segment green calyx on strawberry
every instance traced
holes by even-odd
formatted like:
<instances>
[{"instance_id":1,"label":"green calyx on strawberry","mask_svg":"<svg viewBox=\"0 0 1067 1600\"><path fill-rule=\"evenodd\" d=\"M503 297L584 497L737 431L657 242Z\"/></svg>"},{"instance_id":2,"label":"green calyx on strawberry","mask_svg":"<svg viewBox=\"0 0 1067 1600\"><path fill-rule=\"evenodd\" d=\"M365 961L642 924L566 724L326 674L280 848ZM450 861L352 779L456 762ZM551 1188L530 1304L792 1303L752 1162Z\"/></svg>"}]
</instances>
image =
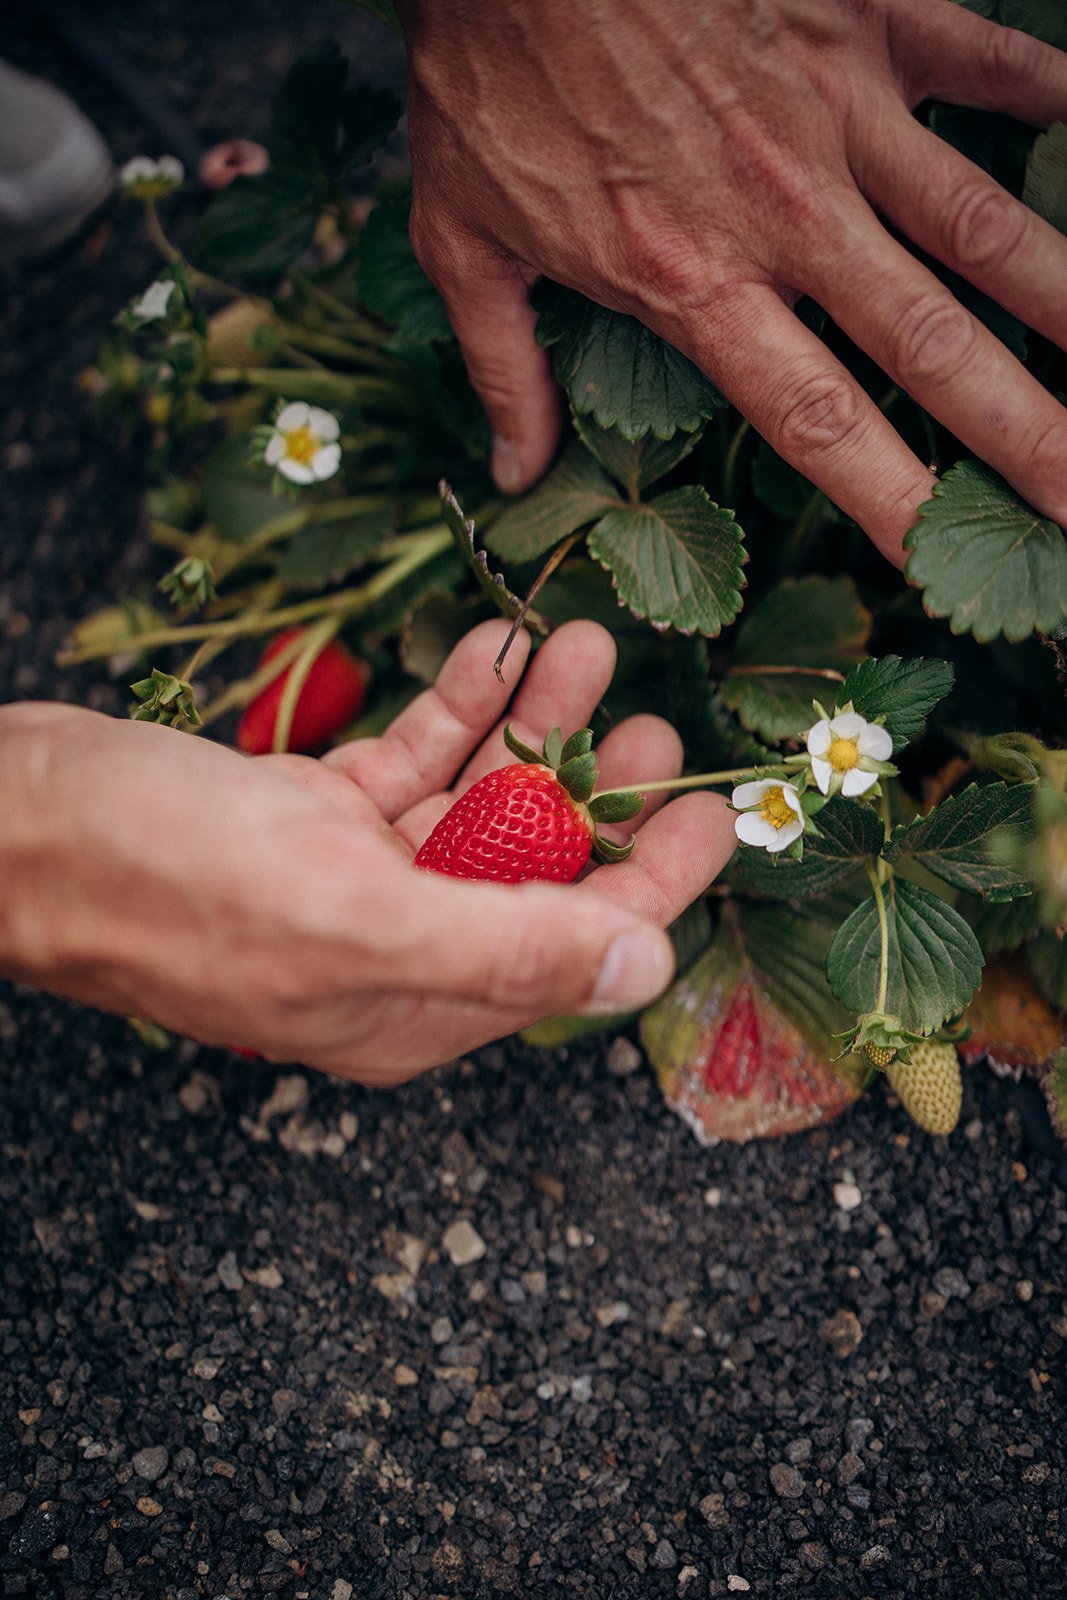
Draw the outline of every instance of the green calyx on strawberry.
<instances>
[{"instance_id":1,"label":"green calyx on strawberry","mask_svg":"<svg viewBox=\"0 0 1067 1600\"><path fill-rule=\"evenodd\" d=\"M909 1061L909 1047L921 1041L922 1035L906 1030L896 1016L881 1012L871 1012L859 1018L855 1027L842 1036L844 1043L843 1055L862 1050L871 1066L883 1069L895 1060Z\"/></svg>"},{"instance_id":2,"label":"green calyx on strawberry","mask_svg":"<svg viewBox=\"0 0 1067 1600\"><path fill-rule=\"evenodd\" d=\"M629 857L634 841L619 846L599 835L598 824L624 822L638 815L645 798L631 788L594 795L598 767L591 729L581 729L564 741L561 730L553 729L540 753L518 739L509 725L504 730L505 743L519 762L490 771L462 794L438 823L415 857L415 866L459 877L505 882L536 880L571 882L592 857L601 862L619 862Z\"/></svg>"}]
</instances>

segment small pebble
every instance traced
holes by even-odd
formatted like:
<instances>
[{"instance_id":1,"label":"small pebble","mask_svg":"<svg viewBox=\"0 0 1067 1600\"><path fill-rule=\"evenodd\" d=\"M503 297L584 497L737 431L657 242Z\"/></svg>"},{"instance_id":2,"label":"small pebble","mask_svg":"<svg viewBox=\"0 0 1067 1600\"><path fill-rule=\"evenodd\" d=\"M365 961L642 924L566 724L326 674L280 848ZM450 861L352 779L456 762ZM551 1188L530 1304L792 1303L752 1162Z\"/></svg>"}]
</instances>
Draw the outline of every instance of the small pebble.
<instances>
[{"instance_id":1,"label":"small pebble","mask_svg":"<svg viewBox=\"0 0 1067 1600\"><path fill-rule=\"evenodd\" d=\"M154 1483L165 1473L169 1464L169 1453L163 1446L153 1446L140 1449L132 1458L134 1473L148 1483Z\"/></svg>"},{"instance_id":2,"label":"small pebble","mask_svg":"<svg viewBox=\"0 0 1067 1600\"><path fill-rule=\"evenodd\" d=\"M846 1182L838 1182L833 1185L833 1196L835 1204L841 1211L850 1212L859 1207L862 1203L863 1197L861 1191L854 1183Z\"/></svg>"},{"instance_id":3,"label":"small pebble","mask_svg":"<svg viewBox=\"0 0 1067 1600\"><path fill-rule=\"evenodd\" d=\"M468 1219L460 1219L450 1225L443 1234L442 1241L445 1250L453 1264L459 1267L471 1265L482 1259L487 1254L487 1245Z\"/></svg>"}]
</instances>

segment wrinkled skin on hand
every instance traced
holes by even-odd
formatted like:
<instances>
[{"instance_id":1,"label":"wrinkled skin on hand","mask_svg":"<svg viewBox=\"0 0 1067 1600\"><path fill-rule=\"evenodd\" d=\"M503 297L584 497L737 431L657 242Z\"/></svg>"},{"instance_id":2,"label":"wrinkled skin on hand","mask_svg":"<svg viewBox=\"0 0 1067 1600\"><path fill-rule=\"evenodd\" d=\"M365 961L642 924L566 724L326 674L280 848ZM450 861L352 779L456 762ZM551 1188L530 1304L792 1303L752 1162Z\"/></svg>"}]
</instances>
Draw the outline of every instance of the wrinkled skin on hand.
<instances>
[{"instance_id":1,"label":"wrinkled skin on hand","mask_svg":"<svg viewBox=\"0 0 1067 1600\"><path fill-rule=\"evenodd\" d=\"M582 0L401 0L410 64L410 126L414 183L412 235L417 255L443 296L495 433L494 470L500 488L517 493L545 471L558 437L560 406L545 354L536 347L526 290L540 273L640 319L696 362L777 450L863 526L890 560L902 564L901 540L931 489L931 476L840 363L792 312L797 297L809 295L893 380L1048 516L1067 524L1067 413L889 229L946 265L1062 347L1067 346L1067 240L911 116L926 98L1006 113L1040 128L1067 117L1067 55L940 0Z\"/></svg>"},{"instance_id":2,"label":"wrinkled skin on hand","mask_svg":"<svg viewBox=\"0 0 1067 1600\"><path fill-rule=\"evenodd\" d=\"M380 738L346 744L321 762L297 756L247 757L189 734L58 705L0 707L0 875L0 973L108 1010L145 1017L209 1044L246 1046L272 1060L295 1060L367 1083L394 1083L556 1011L619 1012L645 1004L669 982L674 959L663 927L706 887L734 848L732 818L722 797L693 793L662 807L651 796L633 858L568 887L468 883L411 868L414 852L456 795L490 768L511 761L500 733L506 706L520 736L539 743L553 723L584 726L609 684L616 656L610 634L590 622L566 625L542 648L513 697L491 670L508 625L491 621L472 631L448 660L435 687L418 697ZM601 746L601 785L675 775L681 768L681 744L670 725L646 715L618 724ZM523 635L507 659L513 686L529 646Z\"/></svg>"}]
</instances>

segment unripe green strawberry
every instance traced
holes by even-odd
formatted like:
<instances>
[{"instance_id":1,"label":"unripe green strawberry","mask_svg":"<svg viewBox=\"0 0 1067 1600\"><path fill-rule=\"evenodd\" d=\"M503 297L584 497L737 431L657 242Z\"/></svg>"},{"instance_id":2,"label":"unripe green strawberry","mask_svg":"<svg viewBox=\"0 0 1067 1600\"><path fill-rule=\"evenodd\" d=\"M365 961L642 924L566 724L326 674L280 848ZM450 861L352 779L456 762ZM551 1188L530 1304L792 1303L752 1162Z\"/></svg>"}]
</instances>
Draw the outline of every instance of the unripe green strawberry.
<instances>
[{"instance_id":1,"label":"unripe green strawberry","mask_svg":"<svg viewBox=\"0 0 1067 1600\"><path fill-rule=\"evenodd\" d=\"M490 771L465 791L435 826L413 860L416 867L459 877L514 883L537 879L563 883L573 881L592 855L602 861L626 859L633 844L613 845L598 834L597 822L628 820L640 810L644 798L633 791L614 791L592 798L597 769L590 730L581 730L564 743L557 728L546 738L543 756L518 740L507 727L504 738L512 751L528 759Z\"/></svg>"},{"instance_id":2,"label":"unripe green strawberry","mask_svg":"<svg viewBox=\"0 0 1067 1600\"><path fill-rule=\"evenodd\" d=\"M883 1045L868 1043L864 1047L864 1051L870 1064L878 1068L885 1068L894 1060L897 1054L896 1049Z\"/></svg>"},{"instance_id":3,"label":"unripe green strawberry","mask_svg":"<svg viewBox=\"0 0 1067 1600\"><path fill-rule=\"evenodd\" d=\"M948 1134L956 1127L962 1104L962 1080L956 1049L946 1042L924 1039L910 1048L911 1063L893 1062L886 1067L886 1077L914 1123L930 1134Z\"/></svg>"}]
</instances>

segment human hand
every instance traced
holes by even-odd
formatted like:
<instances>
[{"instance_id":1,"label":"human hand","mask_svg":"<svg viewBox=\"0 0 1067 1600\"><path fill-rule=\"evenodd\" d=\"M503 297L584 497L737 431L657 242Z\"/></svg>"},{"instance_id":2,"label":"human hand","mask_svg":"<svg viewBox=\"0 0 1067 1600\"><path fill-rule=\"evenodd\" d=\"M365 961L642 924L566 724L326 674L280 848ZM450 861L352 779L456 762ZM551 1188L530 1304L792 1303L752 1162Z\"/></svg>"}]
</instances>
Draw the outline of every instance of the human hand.
<instances>
[{"instance_id":1,"label":"human hand","mask_svg":"<svg viewBox=\"0 0 1067 1600\"><path fill-rule=\"evenodd\" d=\"M172 730L55 705L0 707L0 865L6 892L0 901L0 972L105 1009L143 1016L209 1044L250 1046L272 1060L297 1060L362 1082L394 1083L556 1011L615 1012L639 1007L664 989L674 962L663 927L703 890L731 853L735 836L724 799L694 792L659 810L655 795L642 815L640 847L626 864L597 869L576 886L474 884L411 869L411 856L459 789L508 759L499 723L510 696L491 669L508 627L497 621L474 629L448 660L436 685L411 704L381 739L353 742L319 762L296 756L251 757ZM521 737L539 742L550 724L584 725L607 687L615 664L611 636L592 623L561 627L536 656L508 713ZM674 775L682 763L678 735L657 717L634 717L613 730L600 746L603 785ZM517 669L529 649L523 635L508 660Z\"/></svg>"},{"instance_id":2,"label":"human hand","mask_svg":"<svg viewBox=\"0 0 1067 1600\"><path fill-rule=\"evenodd\" d=\"M890 232L880 218L1056 343L1067 348L1067 240L909 114L926 97L1006 113L1040 127L1067 116L1067 55L976 16L946 0L655 0L589 0L579 8L560 0L401 0L410 64L409 120L414 184L412 239L421 263L441 292L495 433L494 472L501 489L517 493L544 472L558 437L559 401L545 353L537 349L526 290L540 273L643 321L699 365L776 449L862 525L890 560L903 565L902 540L931 489L931 476L848 372L791 311L797 296L808 295L905 390L1047 515L1067 525L1067 412Z\"/></svg>"}]
</instances>

